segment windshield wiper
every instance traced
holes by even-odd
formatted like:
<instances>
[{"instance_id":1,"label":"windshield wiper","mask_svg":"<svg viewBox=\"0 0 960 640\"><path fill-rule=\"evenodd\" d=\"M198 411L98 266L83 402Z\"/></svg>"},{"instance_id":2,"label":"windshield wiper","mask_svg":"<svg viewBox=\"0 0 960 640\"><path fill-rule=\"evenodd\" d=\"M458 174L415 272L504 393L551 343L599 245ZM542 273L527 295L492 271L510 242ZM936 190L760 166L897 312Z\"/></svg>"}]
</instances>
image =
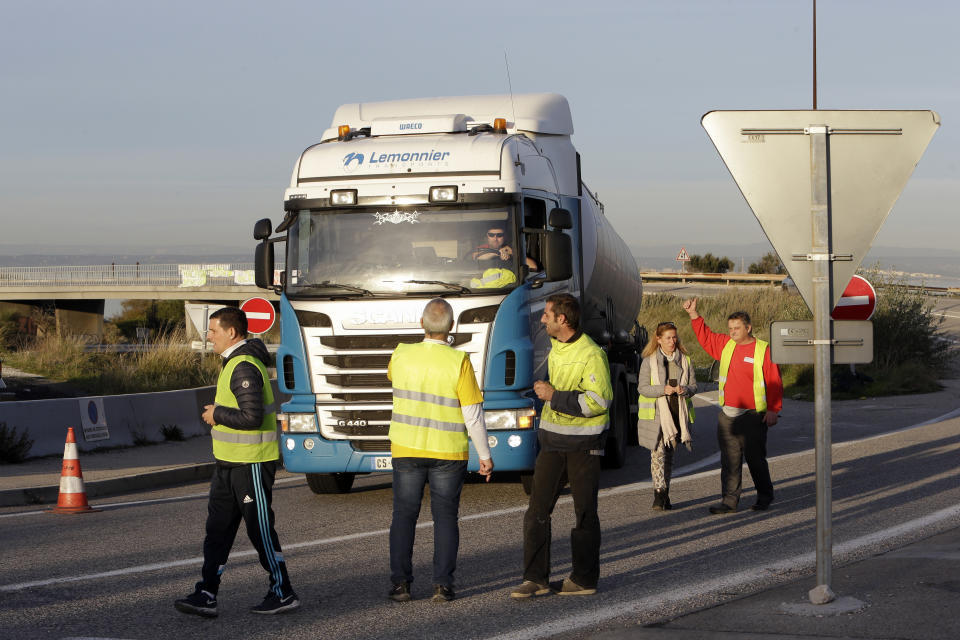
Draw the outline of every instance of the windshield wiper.
<instances>
[{"instance_id":1,"label":"windshield wiper","mask_svg":"<svg viewBox=\"0 0 960 640\"><path fill-rule=\"evenodd\" d=\"M450 289L455 290L461 293L471 293L470 289L460 284L436 280L407 280L402 283L423 284L427 284L440 285Z\"/></svg>"},{"instance_id":2,"label":"windshield wiper","mask_svg":"<svg viewBox=\"0 0 960 640\"><path fill-rule=\"evenodd\" d=\"M337 288L371 297L374 296L372 292L368 290L350 285L335 283L328 280L312 285L314 287Z\"/></svg>"}]
</instances>

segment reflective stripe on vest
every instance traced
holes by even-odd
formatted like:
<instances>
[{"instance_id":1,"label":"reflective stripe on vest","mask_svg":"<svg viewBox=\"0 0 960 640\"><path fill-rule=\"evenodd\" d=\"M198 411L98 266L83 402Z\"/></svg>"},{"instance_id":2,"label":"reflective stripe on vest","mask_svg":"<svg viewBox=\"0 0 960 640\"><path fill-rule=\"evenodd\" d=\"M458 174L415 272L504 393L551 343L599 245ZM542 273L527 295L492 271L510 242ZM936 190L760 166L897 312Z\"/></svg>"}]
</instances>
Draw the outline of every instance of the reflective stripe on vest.
<instances>
[{"instance_id":1,"label":"reflective stripe on vest","mask_svg":"<svg viewBox=\"0 0 960 640\"><path fill-rule=\"evenodd\" d=\"M759 412L765 411L767 407L766 400L765 386L763 374L763 363L768 343L756 338L753 360L753 390L755 406L755 410ZM721 354L719 376L718 403L722 406L724 402L724 387L736 344L731 338L725 345Z\"/></svg>"},{"instance_id":2,"label":"reflective stripe on vest","mask_svg":"<svg viewBox=\"0 0 960 640\"><path fill-rule=\"evenodd\" d=\"M413 344L399 344L393 354L390 367L393 386L393 408L389 432L392 454L396 457L418 457L453 460L468 460L469 443L457 390L461 369L468 354L445 345L426 342Z\"/></svg>"},{"instance_id":3,"label":"reflective stripe on vest","mask_svg":"<svg viewBox=\"0 0 960 640\"><path fill-rule=\"evenodd\" d=\"M277 443L276 419L273 393L268 374L262 362L253 356L239 355L229 359L219 375L215 400L216 405L234 409L238 408L238 402L230 387L231 378L236 366L244 362L254 365L260 373L263 379L262 399L264 408L264 413L261 424L256 430L233 429L219 424L214 426L211 431L214 457L219 460L240 463L268 462L279 458Z\"/></svg>"},{"instance_id":4,"label":"reflective stripe on vest","mask_svg":"<svg viewBox=\"0 0 960 640\"><path fill-rule=\"evenodd\" d=\"M657 398L650 398L638 394L638 418L641 420L651 420L655 419L655 408ZM691 398L687 396L686 401L687 405L689 422L693 423L695 419L695 412L694 405ZM651 380L650 385L660 385L659 375L659 371L655 362L651 369ZM684 354L684 359L689 370L692 367L690 357Z\"/></svg>"},{"instance_id":5,"label":"reflective stripe on vest","mask_svg":"<svg viewBox=\"0 0 960 640\"><path fill-rule=\"evenodd\" d=\"M538 428L551 432L579 436L597 435L606 430L609 422L608 409L613 399L607 355L584 333L574 343L563 343L551 338L552 347L548 359L550 382L559 391L577 391L580 395L581 410L587 404L589 416L573 416L553 410L550 401L544 404ZM581 385L582 380L591 380L592 389L584 389ZM591 401L596 407L590 406Z\"/></svg>"},{"instance_id":6,"label":"reflective stripe on vest","mask_svg":"<svg viewBox=\"0 0 960 640\"><path fill-rule=\"evenodd\" d=\"M513 271L503 268L492 268L484 271L481 278L471 278L471 288L502 288L517 281L517 276Z\"/></svg>"}]
</instances>

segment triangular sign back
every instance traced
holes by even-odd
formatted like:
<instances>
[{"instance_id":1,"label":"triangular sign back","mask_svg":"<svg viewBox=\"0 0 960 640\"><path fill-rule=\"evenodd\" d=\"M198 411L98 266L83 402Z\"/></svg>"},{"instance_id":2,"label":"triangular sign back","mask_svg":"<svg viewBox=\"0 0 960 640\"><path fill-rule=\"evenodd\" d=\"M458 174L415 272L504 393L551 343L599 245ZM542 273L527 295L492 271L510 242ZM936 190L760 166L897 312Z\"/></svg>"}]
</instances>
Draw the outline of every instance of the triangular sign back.
<instances>
[{"instance_id":1,"label":"triangular sign back","mask_svg":"<svg viewBox=\"0 0 960 640\"><path fill-rule=\"evenodd\" d=\"M702 123L738 186L809 307L813 308L812 262L792 260L794 254L809 254L812 248L810 127L828 127L828 144L832 254L853 256L849 261L833 261L832 309L863 259L939 125L939 115L932 111L865 111L797 110L793 111L712 111L703 116Z\"/></svg>"}]
</instances>

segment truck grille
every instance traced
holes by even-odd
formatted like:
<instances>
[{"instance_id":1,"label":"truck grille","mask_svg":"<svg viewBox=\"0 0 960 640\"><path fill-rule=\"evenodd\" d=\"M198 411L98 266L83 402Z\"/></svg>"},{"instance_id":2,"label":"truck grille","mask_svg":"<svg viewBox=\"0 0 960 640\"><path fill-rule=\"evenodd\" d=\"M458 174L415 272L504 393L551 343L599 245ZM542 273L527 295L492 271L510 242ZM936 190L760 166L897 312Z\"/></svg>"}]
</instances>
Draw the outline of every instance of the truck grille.
<instances>
[{"instance_id":1,"label":"truck grille","mask_svg":"<svg viewBox=\"0 0 960 640\"><path fill-rule=\"evenodd\" d=\"M311 375L316 398L321 434L331 439L349 440L356 451L389 451L388 433L392 408L392 385L386 374L393 351L400 344L414 344L423 341L423 331L407 333L328 335L328 329L305 329L305 336L311 351ZM485 346L485 331L453 333L452 346L460 346L473 355L474 364L479 365L477 353Z\"/></svg>"},{"instance_id":2,"label":"truck grille","mask_svg":"<svg viewBox=\"0 0 960 640\"><path fill-rule=\"evenodd\" d=\"M320 341L324 347L337 350L380 350L387 349L391 351L399 344L403 343L410 344L421 342L424 334L420 334L397 334L375 335L347 335L321 336ZM467 333L456 333L452 335L454 339L453 346L463 344L472 340L473 334Z\"/></svg>"},{"instance_id":3,"label":"truck grille","mask_svg":"<svg viewBox=\"0 0 960 640\"><path fill-rule=\"evenodd\" d=\"M390 442L388 438L383 440L355 440L351 441L352 448L357 451L370 452L390 452Z\"/></svg>"}]
</instances>

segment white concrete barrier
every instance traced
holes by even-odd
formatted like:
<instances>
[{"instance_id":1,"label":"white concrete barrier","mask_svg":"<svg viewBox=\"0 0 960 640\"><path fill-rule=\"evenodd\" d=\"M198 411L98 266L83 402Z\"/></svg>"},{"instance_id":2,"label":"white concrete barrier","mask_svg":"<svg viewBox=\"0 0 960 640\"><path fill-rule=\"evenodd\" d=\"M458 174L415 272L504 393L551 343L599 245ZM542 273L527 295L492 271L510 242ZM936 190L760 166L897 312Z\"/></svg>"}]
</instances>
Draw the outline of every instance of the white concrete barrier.
<instances>
[{"instance_id":1,"label":"white concrete barrier","mask_svg":"<svg viewBox=\"0 0 960 640\"><path fill-rule=\"evenodd\" d=\"M0 423L6 423L8 429L16 429L18 433L26 432L34 442L28 457L40 457L62 453L68 427L74 427L78 448L82 451L165 441L164 429L179 428L184 437L209 434L210 428L200 418L204 405L213 403L215 386L162 392L76 398L0 402ZM279 394L275 380L273 380L274 393L279 402L286 401L287 396Z\"/></svg>"}]
</instances>

